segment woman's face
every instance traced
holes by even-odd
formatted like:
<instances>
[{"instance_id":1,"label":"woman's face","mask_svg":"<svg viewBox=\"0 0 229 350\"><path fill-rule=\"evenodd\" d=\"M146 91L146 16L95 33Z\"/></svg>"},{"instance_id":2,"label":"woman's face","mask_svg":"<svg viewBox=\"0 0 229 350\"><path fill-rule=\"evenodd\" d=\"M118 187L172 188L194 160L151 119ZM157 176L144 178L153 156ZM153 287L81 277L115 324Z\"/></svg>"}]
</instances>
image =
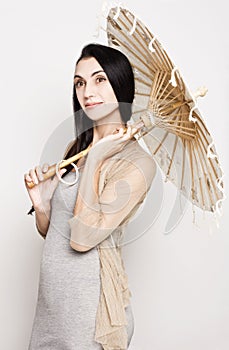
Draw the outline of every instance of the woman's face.
<instances>
[{"instance_id":1,"label":"woman's face","mask_svg":"<svg viewBox=\"0 0 229 350\"><path fill-rule=\"evenodd\" d=\"M112 87L110 83L106 74L103 69L94 57L86 58L79 61L76 67L74 79L74 84L77 98L81 107L90 119L96 121L108 116L110 117L118 114L120 118L118 106L118 102L115 95Z\"/></svg>"}]
</instances>

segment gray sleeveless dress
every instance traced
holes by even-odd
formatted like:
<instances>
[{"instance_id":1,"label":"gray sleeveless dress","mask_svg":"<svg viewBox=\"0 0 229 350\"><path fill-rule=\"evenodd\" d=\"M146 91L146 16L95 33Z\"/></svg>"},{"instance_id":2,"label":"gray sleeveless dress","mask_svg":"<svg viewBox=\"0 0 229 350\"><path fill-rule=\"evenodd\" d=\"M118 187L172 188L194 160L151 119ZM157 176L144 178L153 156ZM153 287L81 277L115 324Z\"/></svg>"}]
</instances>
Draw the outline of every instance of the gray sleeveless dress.
<instances>
[{"instance_id":1,"label":"gray sleeveless dress","mask_svg":"<svg viewBox=\"0 0 229 350\"><path fill-rule=\"evenodd\" d=\"M44 244L43 253L40 268L40 275L37 302L33 325L28 350L103 350L102 346L94 340L96 313L99 302L100 290L100 266L99 255L96 247L88 251L83 253L75 251L70 245L70 229L68 221L73 215L78 187L78 182L72 186L59 182L51 200L51 214L49 227ZM131 304L126 307L128 342L129 346L134 330L134 319L132 311ZM63 179L68 182L73 182L76 176L75 172L70 172Z\"/></svg>"}]
</instances>

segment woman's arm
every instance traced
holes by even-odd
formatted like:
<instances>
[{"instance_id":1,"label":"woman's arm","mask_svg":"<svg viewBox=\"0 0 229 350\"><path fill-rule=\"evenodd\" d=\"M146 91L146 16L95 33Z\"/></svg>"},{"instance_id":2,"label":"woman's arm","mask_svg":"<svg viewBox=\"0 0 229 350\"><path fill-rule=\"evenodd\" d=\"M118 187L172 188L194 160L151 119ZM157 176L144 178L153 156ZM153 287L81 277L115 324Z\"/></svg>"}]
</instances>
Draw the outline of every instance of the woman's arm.
<instances>
[{"instance_id":1,"label":"woman's arm","mask_svg":"<svg viewBox=\"0 0 229 350\"><path fill-rule=\"evenodd\" d=\"M51 207L51 200L54 192L58 184L59 180L56 174L52 179L50 178L44 181L44 174L49 170L49 164L44 164L42 168L40 166L36 166L34 169L30 169L29 174L24 174L25 185L29 195L32 202L33 207L35 211L36 222L36 226L38 231L44 239L48 231L50 215ZM60 176L67 170L62 168L59 172ZM36 185L31 188L27 184L32 182Z\"/></svg>"},{"instance_id":2,"label":"woman's arm","mask_svg":"<svg viewBox=\"0 0 229 350\"><path fill-rule=\"evenodd\" d=\"M126 218L136 205L143 201L155 175L156 167L154 160L149 157L142 158L135 161L130 161L123 159L123 164L120 170L116 171L114 176L111 177L105 185L102 192L99 197L98 190L98 184L101 164L98 165L89 154L82 176L79 188L79 192L74 212L74 216L69 221L71 229L71 239L70 244L73 249L83 252L88 250L94 247L108 237L116 227L118 227Z\"/></svg>"},{"instance_id":3,"label":"woman's arm","mask_svg":"<svg viewBox=\"0 0 229 350\"><path fill-rule=\"evenodd\" d=\"M50 206L46 208L37 208L35 207L36 225L37 229L41 236L45 239L49 227L50 221L50 214L51 210Z\"/></svg>"}]
</instances>

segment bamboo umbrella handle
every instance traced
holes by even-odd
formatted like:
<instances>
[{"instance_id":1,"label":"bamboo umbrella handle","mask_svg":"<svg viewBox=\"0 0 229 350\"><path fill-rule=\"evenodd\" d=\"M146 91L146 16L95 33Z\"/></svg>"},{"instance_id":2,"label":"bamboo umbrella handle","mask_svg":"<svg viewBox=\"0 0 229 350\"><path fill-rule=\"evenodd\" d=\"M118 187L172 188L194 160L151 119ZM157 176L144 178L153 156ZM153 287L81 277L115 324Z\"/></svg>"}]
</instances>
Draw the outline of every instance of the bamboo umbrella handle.
<instances>
[{"instance_id":1,"label":"bamboo umbrella handle","mask_svg":"<svg viewBox=\"0 0 229 350\"><path fill-rule=\"evenodd\" d=\"M50 178L56 174L56 172L70 164L75 162L75 161L88 154L89 150L91 149L92 145L89 145L86 149L71 157L65 160L62 160L61 162L54 164L50 166L47 172L43 174L44 180L46 180ZM132 127L136 128L137 130L131 134L133 135L139 132L138 128L143 126L142 120L133 124ZM26 182L28 187L29 188L31 189L36 185L32 182ZM118 132L117 129L113 132L113 134ZM124 128L124 134L127 130L127 128ZM58 170L57 168L58 165Z\"/></svg>"},{"instance_id":2,"label":"bamboo umbrella handle","mask_svg":"<svg viewBox=\"0 0 229 350\"><path fill-rule=\"evenodd\" d=\"M93 145L89 145L86 149L71 157L66 160L61 161L59 164L58 169L57 168L58 163L51 165L48 170L44 175L43 173L44 180L46 180L55 175L58 170L61 169L74 162L80 158L86 155L89 151L92 146ZM30 189L34 187L36 185L32 182L27 182L27 185Z\"/></svg>"}]
</instances>

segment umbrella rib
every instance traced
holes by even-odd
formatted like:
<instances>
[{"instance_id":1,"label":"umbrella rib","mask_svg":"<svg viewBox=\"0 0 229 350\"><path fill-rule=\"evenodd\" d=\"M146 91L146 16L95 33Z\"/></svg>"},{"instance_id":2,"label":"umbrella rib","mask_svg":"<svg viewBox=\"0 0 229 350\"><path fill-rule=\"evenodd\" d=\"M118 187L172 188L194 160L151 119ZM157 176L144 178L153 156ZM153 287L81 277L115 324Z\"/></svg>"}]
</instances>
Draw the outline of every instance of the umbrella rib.
<instances>
[{"instance_id":1,"label":"umbrella rib","mask_svg":"<svg viewBox=\"0 0 229 350\"><path fill-rule=\"evenodd\" d=\"M164 50L161 45L161 44L158 43L156 39L154 43L155 43L154 47L155 45L155 50L159 53L161 54L159 55L161 59L166 65L169 70L173 69L174 67L174 66L171 61L166 58L169 58L165 55L164 54Z\"/></svg>"},{"instance_id":2,"label":"umbrella rib","mask_svg":"<svg viewBox=\"0 0 229 350\"><path fill-rule=\"evenodd\" d=\"M135 80L139 81L139 82L144 84L149 87L151 87L151 84L147 82L145 82L147 81L142 78L135 77Z\"/></svg>"},{"instance_id":3,"label":"umbrella rib","mask_svg":"<svg viewBox=\"0 0 229 350\"><path fill-rule=\"evenodd\" d=\"M177 118L173 119L170 119L166 118L168 119L164 118L168 116L166 115L162 116L164 115L160 116L170 123L177 123L175 122L183 123L187 123L185 124L190 123L192 122L188 122L187 120L178 120ZM170 114L173 116L181 116L181 118L184 114L185 116L188 114L184 113L180 113L180 115L178 110L178 113L174 114Z\"/></svg>"},{"instance_id":4,"label":"umbrella rib","mask_svg":"<svg viewBox=\"0 0 229 350\"><path fill-rule=\"evenodd\" d=\"M185 112L181 112L178 110L179 111L174 110L171 114L167 115L168 114L163 115L165 114L161 113L161 117L163 118L173 116L171 117L175 117L172 119L167 118L169 119L167 119L170 123L177 122L177 117L187 117L189 114ZM183 123L191 125L192 122L186 119L180 119L179 122L180 123L182 124ZM175 113L176 112L178 113Z\"/></svg>"},{"instance_id":5,"label":"umbrella rib","mask_svg":"<svg viewBox=\"0 0 229 350\"><path fill-rule=\"evenodd\" d=\"M158 41L159 40L155 40L154 43L154 47L158 55L160 60L168 66L166 67L170 70L174 66L171 61L167 59L169 57L164 57L163 52L164 51L161 45ZM145 34L149 36L150 39L153 39L153 36L145 25L143 29L143 25L139 20L138 23L139 26ZM162 53L162 57L161 59L161 55ZM146 29L146 33L145 31Z\"/></svg>"},{"instance_id":6,"label":"umbrella rib","mask_svg":"<svg viewBox=\"0 0 229 350\"><path fill-rule=\"evenodd\" d=\"M204 154L200 142L199 144L199 139L197 139L197 145L199 156L200 161L202 166L203 172L205 179L205 188L206 186L208 190L206 191L208 195L210 202L211 205L214 206L214 202L212 197L211 190L209 186L210 186L210 180L208 185L207 170L211 181L212 186L213 186L216 197L217 197L216 191L215 187L214 182L212 179L211 173L209 171L208 167L209 167L206 161L205 155ZM201 158L200 156L200 152L202 156ZM203 162L204 159L204 164ZM205 162L205 167L204 165Z\"/></svg>"},{"instance_id":7,"label":"umbrella rib","mask_svg":"<svg viewBox=\"0 0 229 350\"><path fill-rule=\"evenodd\" d=\"M171 130L175 130L180 131L178 130L194 131L192 130L194 129L190 128L184 126L174 125L176 126L172 125L167 125L170 124L170 120L169 123L165 123L163 119L162 121L161 121L156 125L163 125L167 128L168 126ZM190 135L193 135L193 133L190 133ZM180 122L178 121L176 120L176 122Z\"/></svg>"},{"instance_id":8,"label":"umbrella rib","mask_svg":"<svg viewBox=\"0 0 229 350\"><path fill-rule=\"evenodd\" d=\"M171 128L169 129L173 130L176 135L182 138L183 137L188 136L185 138L189 137L187 138L192 140L195 139L195 136L193 132L189 132L185 130L187 129L180 127L174 127L176 128Z\"/></svg>"},{"instance_id":9,"label":"umbrella rib","mask_svg":"<svg viewBox=\"0 0 229 350\"><path fill-rule=\"evenodd\" d=\"M147 96L148 98L149 94L148 93L140 92L136 92L135 95L143 96Z\"/></svg>"},{"instance_id":10,"label":"umbrella rib","mask_svg":"<svg viewBox=\"0 0 229 350\"><path fill-rule=\"evenodd\" d=\"M200 172L199 173L200 168L198 167L201 167L203 170L202 163L202 162L199 155L198 149L197 147L197 152L199 160L199 161L198 163L197 157L195 152L193 152L194 158L195 158L196 166L198 170L198 175ZM203 188L202 178L200 176L198 177L200 189L202 202L202 206L205 207L204 197ZM200 161L200 165L199 164Z\"/></svg>"},{"instance_id":11,"label":"umbrella rib","mask_svg":"<svg viewBox=\"0 0 229 350\"><path fill-rule=\"evenodd\" d=\"M201 122L199 123L198 124L198 131L200 132L204 139L207 144L208 144L208 141L205 134L204 133L201 127L203 126L204 127L204 131L208 134L209 137L211 137L207 129L204 125L202 121L199 117L198 115L197 118L198 122ZM196 114L195 117L196 119Z\"/></svg>"},{"instance_id":12,"label":"umbrella rib","mask_svg":"<svg viewBox=\"0 0 229 350\"><path fill-rule=\"evenodd\" d=\"M148 108L144 108L142 109L137 110L133 112L132 113L132 114L136 114L141 113L148 111ZM140 107L140 106L139 105L139 107ZM142 106L141 105L141 107L142 107Z\"/></svg>"},{"instance_id":13,"label":"umbrella rib","mask_svg":"<svg viewBox=\"0 0 229 350\"><path fill-rule=\"evenodd\" d=\"M166 91L169 86L171 86L169 81L168 81L163 90L158 97L160 100L161 98Z\"/></svg>"},{"instance_id":14,"label":"umbrella rib","mask_svg":"<svg viewBox=\"0 0 229 350\"><path fill-rule=\"evenodd\" d=\"M158 98L156 99L161 99L161 98L163 94L167 89L170 84L169 81L166 85L162 92L160 94L160 91L167 77L167 72L161 71L160 73L159 71L158 77L161 80L156 93L153 95Z\"/></svg>"},{"instance_id":15,"label":"umbrella rib","mask_svg":"<svg viewBox=\"0 0 229 350\"><path fill-rule=\"evenodd\" d=\"M186 138L191 139L195 138L195 134L193 133L193 129L191 128L179 126L175 127L173 125L169 125L169 123L166 123L167 120L160 119L158 118L154 125L154 129L156 127L166 130L168 130L172 133L175 134L181 138L186 136ZM139 111L135 112L132 114L138 114L141 112ZM148 109L144 110L143 111L143 112L147 110ZM192 132L187 132L190 130ZM182 131L182 133L180 132L179 134L179 131ZM150 130L152 130L151 127ZM151 124L153 125L152 122Z\"/></svg>"},{"instance_id":16,"label":"umbrella rib","mask_svg":"<svg viewBox=\"0 0 229 350\"><path fill-rule=\"evenodd\" d=\"M171 168L174 158L177 146L178 141L178 137L176 137L175 140L173 148L172 156L170 162L170 164L169 164L166 176L169 176Z\"/></svg>"},{"instance_id":17,"label":"umbrella rib","mask_svg":"<svg viewBox=\"0 0 229 350\"><path fill-rule=\"evenodd\" d=\"M191 142L188 142L189 154L190 165L191 171L191 183L192 181L191 192L192 202L193 204L195 200L194 195L194 180L193 165L192 155Z\"/></svg>"},{"instance_id":18,"label":"umbrella rib","mask_svg":"<svg viewBox=\"0 0 229 350\"><path fill-rule=\"evenodd\" d=\"M135 63L132 63L132 65L136 70L140 72L146 77L151 80L152 80L152 76L151 78L150 75L141 68ZM155 72L150 73L153 75L154 73Z\"/></svg>"},{"instance_id":19,"label":"umbrella rib","mask_svg":"<svg viewBox=\"0 0 229 350\"><path fill-rule=\"evenodd\" d=\"M185 164L186 156L186 139L183 139L183 155L182 164L183 162L182 169L182 173L181 177L180 190L183 191L184 181Z\"/></svg>"},{"instance_id":20,"label":"umbrella rib","mask_svg":"<svg viewBox=\"0 0 229 350\"><path fill-rule=\"evenodd\" d=\"M181 92L179 93L171 99L166 103L162 106L166 106L170 104L171 104L171 102L178 98L178 97L183 95L183 93ZM170 94L171 94L172 90L165 96L165 99L167 99ZM174 107L177 108L177 106ZM174 87L173 90L175 89Z\"/></svg>"},{"instance_id":21,"label":"umbrella rib","mask_svg":"<svg viewBox=\"0 0 229 350\"><path fill-rule=\"evenodd\" d=\"M185 102L178 102L174 104L171 104L173 105L168 107L168 108L171 107L170 109L175 111L177 108L181 108L182 107L187 106L187 101L183 101ZM166 104L162 106L164 106L168 105L170 102L170 101ZM186 111L186 115L189 115L188 111L187 113ZM176 95L178 96L175 96L176 99L179 95ZM183 93L179 94L182 95L182 94Z\"/></svg>"},{"instance_id":22,"label":"umbrella rib","mask_svg":"<svg viewBox=\"0 0 229 350\"><path fill-rule=\"evenodd\" d=\"M161 75L162 75L161 79L161 83L159 86L159 89L157 90L157 94L154 94L154 95L157 99L161 99L163 95L169 87L170 89L167 93L164 98L165 100L175 89L175 87L173 87L172 86L170 82L169 80L161 92L160 94L161 84L162 85L163 85L167 77L168 80L168 72L164 71L157 71L155 74L157 73L156 77L157 77L159 81L160 74ZM159 96L156 95L158 95L159 93ZM154 79L156 79L155 77ZM172 90L171 88L172 87Z\"/></svg>"},{"instance_id":23,"label":"umbrella rib","mask_svg":"<svg viewBox=\"0 0 229 350\"><path fill-rule=\"evenodd\" d=\"M180 190L182 191L183 187L184 176L185 162L185 153L186 145L186 141L185 139L181 139L184 141L183 144L184 145L183 150L183 156L182 169L181 178L179 186L180 186ZM181 121L181 115L180 116L180 117L178 121L179 124ZM176 142L176 146L177 148L178 137L175 139L177 140ZM179 111L180 113L181 114L181 111Z\"/></svg>"},{"instance_id":24,"label":"umbrella rib","mask_svg":"<svg viewBox=\"0 0 229 350\"><path fill-rule=\"evenodd\" d=\"M168 131L167 131L162 140L155 150L154 150L153 154L156 155L156 154L164 142L168 135Z\"/></svg>"},{"instance_id":25,"label":"umbrella rib","mask_svg":"<svg viewBox=\"0 0 229 350\"><path fill-rule=\"evenodd\" d=\"M206 154L207 154L207 150L200 135L199 131L200 131L205 140L205 141L208 145L208 141L200 128L197 128L198 139L199 137L201 144L202 142L202 147L203 147ZM216 178L218 177L218 174L217 174L211 158L209 158L209 162Z\"/></svg>"},{"instance_id":26,"label":"umbrella rib","mask_svg":"<svg viewBox=\"0 0 229 350\"><path fill-rule=\"evenodd\" d=\"M173 113L177 111L177 109L179 113L179 105L177 108L177 106L173 104L174 105L169 105L169 103L167 103L165 104L159 105L159 108L158 109L160 114L170 115L174 115ZM188 115L187 112L186 115Z\"/></svg>"},{"instance_id":27,"label":"umbrella rib","mask_svg":"<svg viewBox=\"0 0 229 350\"><path fill-rule=\"evenodd\" d=\"M182 116L186 116L189 114L185 113L180 112L180 113L179 115L179 111L176 113L170 115L175 116L176 116L176 118L175 119L171 119L170 122L175 122L177 121L177 116L184 117ZM180 119L179 122L180 124L184 123L188 125L190 125L194 124L193 122L188 120Z\"/></svg>"},{"instance_id":28,"label":"umbrella rib","mask_svg":"<svg viewBox=\"0 0 229 350\"><path fill-rule=\"evenodd\" d=\"M168 56L166 52L159 41L156 39L154 42L155 46L155 50L157 45L157 49L159 46L159 51L162 52L165 57L164 56L164 61L165 61L167 65L168 62L168 68L169 70L174 67L174 65ZM152 38L152 34L145 25L144 27L145 29L148 35L148 36ZM143 24L140 22L142 30L144 31L143 27L142 29Z\"/></svg>"},{"instance_id":29,"label":"umbrella rib","mask_svg":"<svg viewBox=\"0 0 229 350\"><path fill-rule=\"evenodd\" d=\"M213 180L211 172L211 168L213 170L213 174L214 174L216 180L218 177L218 175L216 174L214 166L213 166L211 158L206 158L206 154L204 154L204 152L205 148L203 143L201 139L202 138L198 138L197 140L198 144L199 147L203 157L205 161L206 167L208 171L210 179L211 179L212 186L213 186L216 197L219 198L218 195L218 191L215 185L215 180Z\"/></svg>"},{"instance_id":30,"label":"umbrella rib","mask_svg":"<svg viewBox=\"0 0 229 350\"><path fill-rule=\"evenodd\" d=\"M133 43L132 41L132 45L136 51L133 51L132 48L128 47L127 46L123 41L122 44L127 50L128 53L129 49L133 54L139 61L143 63L143 65L147 67L153 74L152 67L147 64L147 58L145 54L142 54L142 55L145 59L145 61L138 55L135 53L139 51L139 47L137 47L136 43ZM120 20L122 26L126 29L127 32L129 32L129 30L128 26L126 26L125 22L121 20L120 16L119 18L119 22ZM132 38L134 37L137 42L143 49L145 52L145 49L136 37L136 35L132 34ZM124 31L121 32L121 33L127 41L128 43L130 35L126 35ZM130 24L132 24L127 16L124 14L125 17ZM121 40L119 39L117 40L119 41ZM117 37L115 38L117 39Z\"/></svg>"},{"instance_id":31,"label":"umbrella rib","mask_svg":"<svg viewBox=\"0 0 229 350\"><path fill-rule=\"evenodd\" d=\"M193 112L195 119L197 119L197 120L201 125L204 129L206 133L210 136L209 132L205 124L204 124L202 119L197 113ZM201 129L202 136L203 135L205 137L204 133L203 133ZM200 124L199 127L200 129Z\"/></svg>"},{"instance_id":32,"label":"umbrella rib","mask_svg":"<svg viewBox=\"0 0 229 350\"><path fill-rule=\"evenodd\" d=\"M199 137L197 140L198 144L200 147L201 152L203 157L205 161L206 167L208 171L212 184L216 193L218 192L215 186L215 182L212 177L211 170L213 170L213 174L214 174L216 180L218 179L218 175L216 174L214 166L213 166L211 158L207 158L206 160L206 153L203 152L205 149L204 145L201 139Z\"/></svg>"},{"instance_id":33,"label":"umbrella rib","mask_svg":"<svg viewBox=\"0 0 229 350\"><path fill-rule=\"evenodd\" d=\"M132 114L137 114L142 113L148 110L147 109L146 107L145 109L143 109L136 111L132 112Z\"/></svg>"},{"instance_id":34,"label":"umbrella rib","mask_svg":"<svg viewBox=\"0 0 229 350\"><path fill-rule=\"evenodd\" d=\"M160 119L158 118L154 125L154 127L163 128L161 129L169 130L173 133L180 137L181 137L185 136L183 135L190 136L192 140L195 136L195 134L193 134L193 129L191 128L180 126L169 125L170 121L169 120L167 124L166 122L167 120ZM182 130L182 133L180 133L178 132ZM192 132L187 132L190 130ZM175 121L178 122L180 121ZM174 120L173 122L175 122Z\"/></svg>"},{"instance_id":35,"label":"umbrella rib","mask_svg":"<svg viewBox=\"0 0 229 350\"><path fill-rule=\"evenodd\" d=\"M133 51L131 47L128 47L125 43L121 42L120 41L120 40L116 38L117 42L118 40L119 45L124 47L127 51L128 52L132 53L135 58L143 64L144 68L146 67L152 73L150 74L154 74L154 72L151 67L146 64L147 63L143 61L141 57L136 54L135 51ZM138 66L137 65L136 63L133 63L133 66L143 74L149 78L150 80L149 74L148 74ZM135 49L136 49L134 45L133 45ZM125 35L124 32L123 35ZM131 62L131 59L130 60Z\"/></svg>"},{"instance_id":36,"label":"umbrella rib","mask_svg":"<svg viewBox=\"0 0 229 350\"><path fill-rule=\"evenodd\" d=\"M144 46L140 40L136 37L135 33L137 32L137 33L141 39L145 44L145 41L141 34L138 30L138 25L142 30L144 34L146 34L145 31L140 24L138 20L134 33L131 36L133 37L134 36L138 44L142 47L143 51L145 51L146 54L150 53L149 49ZM125 29L126 29L129 33L130 29L125 23L125 21L129 23L130 27L132 27L133 23L131 21L126 15L126 13L123 13L124 19L122 20L120 15L119 19ZM150 39L152 39L152 35L150 32ZM123 31L122 32L123 34ZM137 50L138 52L138 49ZM145 57L146 59L146 56ZM144 63L145 65L145 62Z\"/></svg>"},{"instance_id":37,"label":"umbrella rib","mask_svg":"<svg viewBox=\"0 0 229 350\"><path fill-rule=\"evenodd\" d=\"M176 124L174 130L178 129L178 131L181 130L189 130L192 137L193 139L195 136L195 129L191 128L193 127L183 126L180 124L185 123L185 125L187 125L187 121L185 120L181 120L183 113L181 112L181 108L179 108L178 113L176 115L175 119L169 120L170 125L172 123L177 123L177 127ZM191 123L190 121L189 124L193 125L192 121ZM173 114L172 114L173 116L175 115Z\"/></svg>"},{"instance_id":38,"label":"umbrella rib","mask_svg":"<svg viewBox=\"0 0 229 350\"><path fill-rule=\"evenodd\" d=\"M165 101L167 99L169 95L171 95L176 88L177 87L173 87L163 98ZM179 94L175 96L175 98L181 95L183 93L179 93ZM168 104L170 102L169 100Z\"/></svg>"},{"instance_id":39,"label":"umbrella rib","mask_svg":"<svg viewBox=\"0 0 229 350\"><path fill-rule=\"evenodd\" d=\"M152 97L157 95L158 94L154 92L158 90L157 88L156 88L158 80L159 80L160 72L158 71L156 71L155 76L153 80L153 83L151 89L149 104L151 103Z\"/></svg>"},{"instance_id":40,"label":"umbrella rib","mask_svg":"<svg viewBox=\"0 0 229 350\"><path fill-rule=\"evenodd\" d=\"M145 52L145 48L142 44L136 37L135 33L138 33L139 37L145 41L142 37L140 32L138 30L138 25L142 31L145 35L148 35L150 42L153 38L153 36L152 35L144 25L138 20L137 25L133 34L131 35L135 37L135 39L138 43L143 49ZM160 48L158 50L158 43L155 47L156 53L159 59L159 61L158 63L157 61L157 66L159 62L159 66L161 68L162 68L160 62L161 61L166 64L168 69L170 69L170 65L167 65L167 59L162 56L162 59L160 56L161 51ZM127 21L128 21L131 26L132 24L132 23L126 15L125 13L123 14L126 20ZM120 21L126 29L127 30L129 31L129 29L121 19L119 16ZM147 47L147 53L151 55L152 57L152 54ZM156 45L156 41L155 39L155 43ZM146 57L145 57L146 59L148 58ZM138 48L137 49L138 51Z\"/></svg>"},{"instance_id":41,"label":"umbrella rib","mask_svg":"<svg viewBox=\"0 0 229 350\"><path fill-rule=\"evenodd\" d=\"M162 50L159 48L158 47L157 40L154 41L154 46L155 52L153 53L149 51L150 55L154 54L157 58L159 62L156 62L158 66L159 63L159 66L162 70L163 66L161 63L167 65L167 67L169 70L170 68L169 64L168 66L167 64L167 60L163 57L163 54L161 58ZM154 38L153 36L144 25L144 28L142 24L139 20L138 22L138 25L142 31L143 31L145 35L148 35L150 41ZM137 26L135 32L137 32L142 39L140 32L139 34L139 32ZM144 48L142 44L141 46Z\"/></svg>"},{"instance_id":42,"label":"umbrella rib","mask_svg":"<svg viewBox=\"0 0 229 350\"><path fill-rule=\"evenodd\" d=\"M193 134L189 133L185 131L181 132L183 133L181 135L178 131L180 130L177 131L171 128L166 127L165 129L171 130L169 131L172 132L172 133L177 135L178 137L182 138L186 137L186 139L193 140Z\"/></svg>"},{"instance_id":43,"label":"umbrella rib","mask_svg":"<svg viewBox=\"0 0 229 350\"><path fill-rule=\"evenodd\" d=\"M141 37L140 38L144 40L141 36L140 32L139 31L137 26L134 34L133 34L138 42L146 52L146 53L152 57L152 55L154 55L153 59L154 69L157 70L163 70L164 66L159 54L158 53L156 50L153 54L150 50L149 52L149 48L146 49L142 43L137 39L135 34L137 34ZM138 24L141 29L142 29L139 23ZM153 38L151 35L151 39ZM145 58L147 59L146 55Z\"/></svg>"},{"instance_id":44,"label":"umbrella rib","mask_svg":"<svg viewBox=\"0 0 229 350\"><path fill-rule=\"evenodd\" d=\"M173 63L170 59L165 49L163 47L163 52L166 57L166 58L170 65L170 69L173 69L174 68L174 64Z\"/></svg>"}]
</instances>

